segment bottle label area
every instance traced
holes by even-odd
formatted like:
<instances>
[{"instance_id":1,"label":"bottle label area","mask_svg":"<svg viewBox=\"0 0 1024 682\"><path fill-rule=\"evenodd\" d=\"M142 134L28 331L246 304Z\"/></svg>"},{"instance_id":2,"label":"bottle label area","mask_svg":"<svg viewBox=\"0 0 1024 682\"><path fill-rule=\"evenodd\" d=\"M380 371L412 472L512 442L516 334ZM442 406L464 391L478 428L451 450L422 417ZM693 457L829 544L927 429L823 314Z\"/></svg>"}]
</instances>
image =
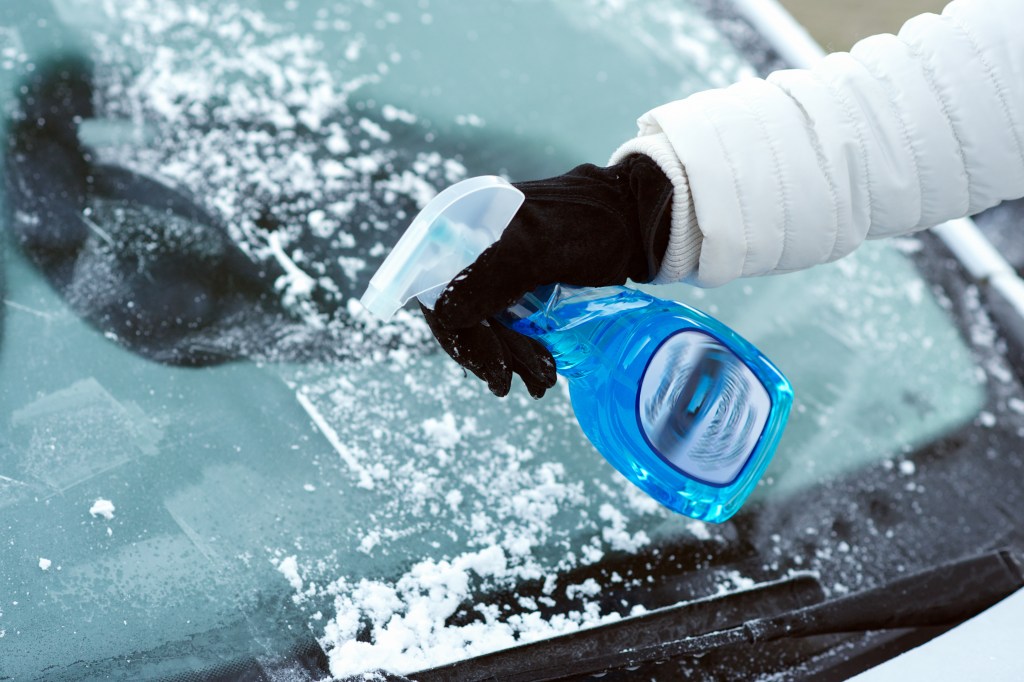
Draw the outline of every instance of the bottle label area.
<instances>
[{"instance_id":1,"label":"bottle label area","mask_svg":"<svg viewBox=\"0 0 1024 682\"><path fill-rule=\"evenodd\" d=\"M713 337L700 331L688 330L676 334L665 340L652 356L641 379L637 407L638 422L646 441L665 462L685 475L715 485L726 485L735 480L754 451L767 422L771 408L769 393L759 379L739 357Z\"/></svg>"}]
</instances>

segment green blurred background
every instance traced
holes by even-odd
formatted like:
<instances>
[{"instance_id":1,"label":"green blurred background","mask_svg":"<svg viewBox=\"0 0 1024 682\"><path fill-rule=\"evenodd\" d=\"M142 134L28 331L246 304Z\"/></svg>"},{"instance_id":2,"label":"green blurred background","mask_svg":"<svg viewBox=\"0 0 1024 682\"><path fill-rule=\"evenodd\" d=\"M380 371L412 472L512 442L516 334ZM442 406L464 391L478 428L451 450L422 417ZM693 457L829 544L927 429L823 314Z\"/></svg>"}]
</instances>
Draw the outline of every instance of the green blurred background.
<instances>
[{"instance_id":1,"label":"green blurred background","mask_svg":"<svg viewBox=\"0 0 1024 682\"><path fill-rule=\"evenodd\" d=\"M879 33L896 33L907 19L923 12L939 13L949 0L779 0L828 52L848 50L858 39Z\"/></svg>"}]
</instances>

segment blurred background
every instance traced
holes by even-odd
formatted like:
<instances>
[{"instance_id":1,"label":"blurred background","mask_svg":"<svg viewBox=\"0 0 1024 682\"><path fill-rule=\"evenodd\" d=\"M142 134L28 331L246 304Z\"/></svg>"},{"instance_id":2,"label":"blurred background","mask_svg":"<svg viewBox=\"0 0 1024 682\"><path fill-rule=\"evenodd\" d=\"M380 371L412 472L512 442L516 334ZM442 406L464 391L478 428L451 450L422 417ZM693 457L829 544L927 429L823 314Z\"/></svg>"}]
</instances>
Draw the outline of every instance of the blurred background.
<instances>
[{"instance_id":1,"label":"blurred background","mask_svg":"<svg viewBox=\"0 0 1024 682\"><path fill-rule=\"evenodd\" d=\"M924 12L939 13L949 0L779 0L828 52L846 51L859 39L878 33L896 33L907 19Z\"/></svg>"}]
</instances>

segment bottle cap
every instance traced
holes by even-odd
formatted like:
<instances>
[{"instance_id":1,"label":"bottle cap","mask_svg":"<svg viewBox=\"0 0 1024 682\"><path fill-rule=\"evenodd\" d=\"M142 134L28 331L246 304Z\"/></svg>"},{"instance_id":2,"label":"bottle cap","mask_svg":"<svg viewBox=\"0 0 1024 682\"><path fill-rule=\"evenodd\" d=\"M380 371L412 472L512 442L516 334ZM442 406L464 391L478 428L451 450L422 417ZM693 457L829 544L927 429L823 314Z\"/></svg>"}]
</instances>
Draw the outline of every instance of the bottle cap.
<instances>
[{"instance_id":1,"label":"bottle cap","mask_svg":"<svg viewBox=\"0 0 1024 682\"><path fill-rule=\"evenodd\" d=\"M461 181L447 188L430 201L415 218L372 278L359 302L375 316L387 321L411 298L415 297L430 309L450 281L499 238L522 204L526 196L508 182L498 176L480 176Z\"/></svg>"}]
</instances>

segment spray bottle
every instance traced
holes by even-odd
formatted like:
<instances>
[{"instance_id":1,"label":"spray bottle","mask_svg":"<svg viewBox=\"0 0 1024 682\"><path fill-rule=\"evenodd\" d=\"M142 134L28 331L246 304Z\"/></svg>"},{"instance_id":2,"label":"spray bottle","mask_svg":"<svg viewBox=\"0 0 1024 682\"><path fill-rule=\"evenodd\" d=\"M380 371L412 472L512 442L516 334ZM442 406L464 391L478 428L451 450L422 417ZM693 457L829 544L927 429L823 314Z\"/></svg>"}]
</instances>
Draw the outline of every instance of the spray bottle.
<instances>
[{"instance_id":1,"label":"spray bottle","mask_svg":"<svg viewBox=\"0 0 1024 682\"><path fill-rule=\"evenodd\" d=\"M760 351L722 323L693 308L622 286L591 288L550 285L527 294L498 317L504 325L541 342L553 355L558 373L566 378L576 419L593 445L620 473L667 508L697 519L719 523L733 516L753 490L774 453L788 417L793 395L788 380ZM499 177L483 176L462 181L441 192L419 213L375 275L360 302L378 318L388 319L413 296L430 309L449 282L499 238L525 199L523 193Z\"/></svg>"}]
</instances>

